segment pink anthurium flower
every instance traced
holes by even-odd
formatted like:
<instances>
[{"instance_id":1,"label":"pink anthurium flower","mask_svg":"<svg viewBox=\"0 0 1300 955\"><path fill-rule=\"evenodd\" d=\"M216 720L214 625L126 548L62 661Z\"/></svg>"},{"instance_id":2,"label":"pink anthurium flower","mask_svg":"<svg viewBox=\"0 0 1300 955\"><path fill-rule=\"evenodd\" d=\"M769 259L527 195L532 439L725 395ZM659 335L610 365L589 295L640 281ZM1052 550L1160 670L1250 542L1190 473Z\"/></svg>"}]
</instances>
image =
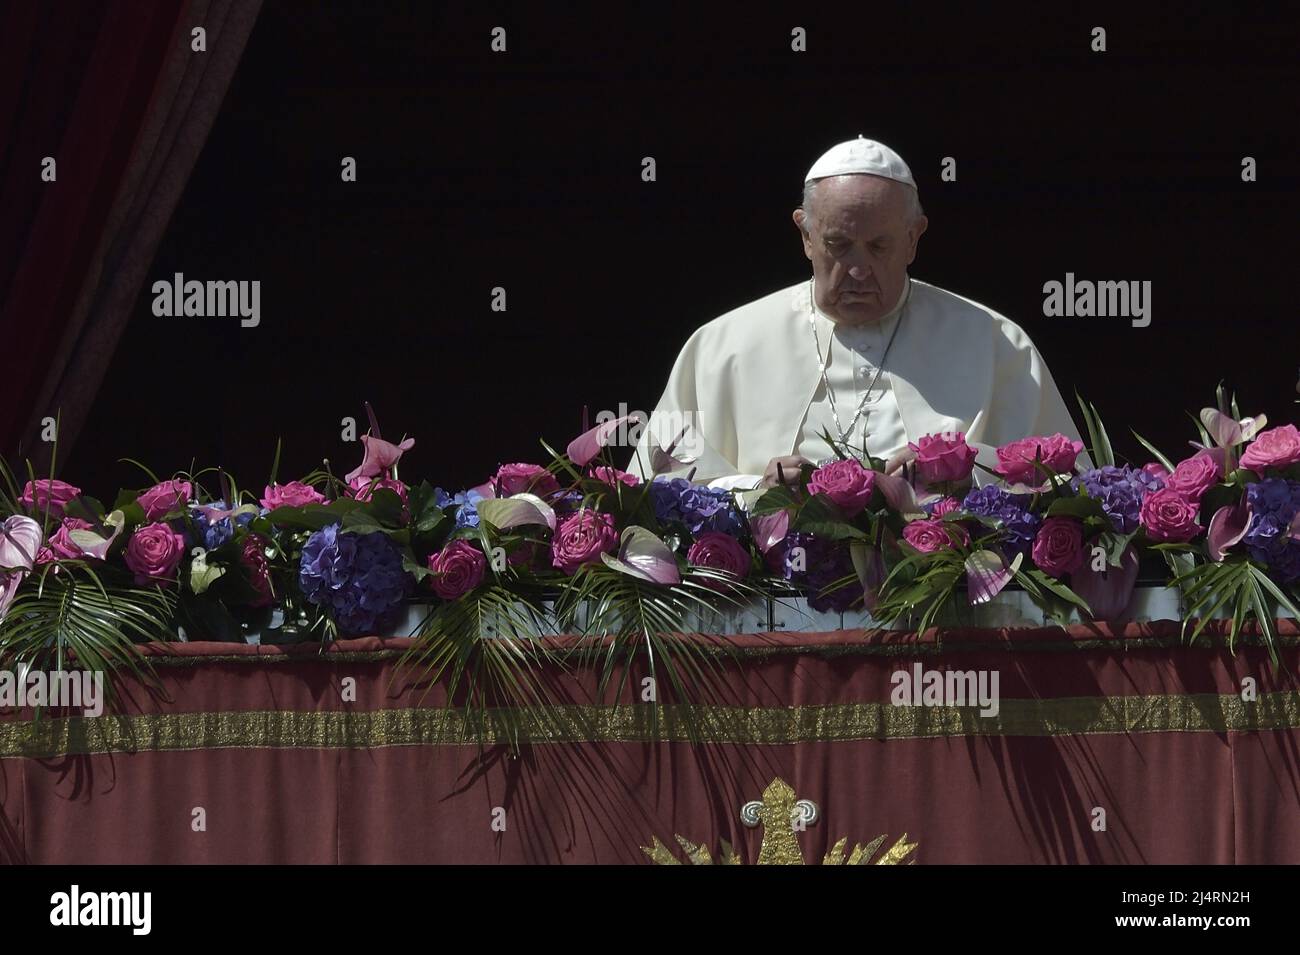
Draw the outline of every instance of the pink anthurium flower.
<instances>
[{"instance_id":1,"label":"pink anthurium flower","mask_svg":"<svg viewBox=\"0 0 1300 955\"><path fill-rule=\"evenodd\" d=\"M658 584L675 585L681 582L680 573L676 559L667 545L650 530L634 525L626 528L622 534L619 554L617 558L603 552L600 557L609 566L623 573Z\"/></svg>"},{"instance_id":2,"label":"pink anthurium flower","mask_svg":"<svg viewBox=\"0 0 1300 955\"><path fill-rule=\"evenodd\" d=\"M679 457L674 455L674 451L689 430L689 426L683 428L667 447L660 447L657 441L652 442L651 455L651 463L653 474L657 475L683 467L694 462L695 458L689 455Z\"/></svg>"},{"instance_id":3,"label":"pink anthurium flower","mask_svg":"<svg viewBox=\"0 0 1300 955\"><path fill-rule=\"evenodd\" d=\"M125 526L125 516L121 510L115 510L104 518L104 523L112 529L108 537L93 529L70 530L68 536L81 551L83 556L102 560L106 559L108 551Z\"/></svg>"},{"instance_id":4,"label":"pink anthurium flower","mask_svg":"<svg viewBox=\"0 0 1300 955\"><path fill-rule=\"evenodd\" d=\"M16 597L18 589L26 575L26 571L15 571L10 573L0 573L0 623L4 620L12 603Z\"/></svg>"},{"instance_id":5,"label":"pink anthurium flower","mask_svg":"<svg viewBox=\"0 0 1300 955\"><path fill-rule=\"evenodd\" d=\"M414 438L408 438L396 445L368 434L360 437L365 447L363 463L345 476L345 481L350 482L359 477L377 477L396 466L404 452L414 447Z\"/></svg>"},{"instance_id":6,"label":"pink anthurium flower","mask_svg":"<svg viewBox=\"0 0 1300 955\"><path fill-rule=\"evenodd\" d=\"M754 541L760 551L765 554L788 536L790 519L790 513L787 509L750 518L749 522Z\"/></svg>"},{"instance_id":7,"label":"pink anthurium flower","mask_svg":"<svg viewBox=\"0 0 1300 955\"><path fill-rule=\"evenodd\" d=\"M22 515L14 515L0 523L0 571L17 569L25 572L31 570L41 546L43 537L41 526L37 521Z\"/></svg>"},{"instance_id":8,"label":"pink anthurium flower","mask_svg":"<svg viewBox=\"0 0 1300 955\"><path fill-rule=\"evenodd\" d=\"M1210 520L1207 531L1207 550L1212 560L1219 562L1224 560L1229 549L1240 542L1245 536L1251 517L1251 512L1248 499L1244 495L1236 505L1226 505L1219 508Z\"/></svg>"},{"instance_id":9,"label":"pink anthurium flower","mask_svg":"<svg viewBox=\"0 0 1300 955\"><path fill-rule=\"evenodd\" d=\"M640 420L637 414L631 414L603 422L574 439L568 445L567 454L571 461L581 469L597 457L602 449L607 446L610 440L626 422Z\"/></svg>"},{"instance_id":10,"label":"pink anthurium flower","mask_svg":"<svg viewBox=\"0 0 1300 955\"><path fill-rule=\"evenodd\" d=\"M985 549L971 554L965 561L968 586L968 600L971 605L986 603L999 593L1013 578L1023 559L1023 553L1017 553L1010 565L1006 563L1002 554L996 551Z\"/></svg>"},{"instance_id":11,"label":"pink anthurium flower","mask_svg":"<svg viewBox=\"0 0 1300 955\"><path fill-rule=\"evenodd\" d=\"M879 592L887 575L883 557L880 549L861 542L853 542L850 546L850 557L863 589L864 605L867 610L873 613L879 605Z\"/></svg>"}]
</instances>

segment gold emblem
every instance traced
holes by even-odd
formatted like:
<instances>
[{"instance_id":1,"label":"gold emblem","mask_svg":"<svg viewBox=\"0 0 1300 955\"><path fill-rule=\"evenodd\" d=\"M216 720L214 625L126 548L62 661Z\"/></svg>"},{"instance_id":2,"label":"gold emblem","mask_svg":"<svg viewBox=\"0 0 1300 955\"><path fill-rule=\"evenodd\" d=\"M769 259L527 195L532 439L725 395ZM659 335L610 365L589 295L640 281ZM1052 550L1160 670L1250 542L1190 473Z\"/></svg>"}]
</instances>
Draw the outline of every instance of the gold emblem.
<instances>
[{"instance_id":1,"label":"gold emblem","mask_svg":"<svg viewBox=\"0 0 1300 955\"><path fill-rule=\"evenodd\" d=\"M763 835L757 865L803 865L804 860L796 835L819 817L816 805L809 800L797 800L794 790L778 777L764 791L762 800L748 803L741 810L742 821L750 827L763 826ZM872 859L888 837L884 833L867 844L856 844L846 858L847 837L840 838L822 860L823 865L872 865ZM719 856L716 863L706 846L693 843L680 835L675 835L677 842L691 865L741 864L741 860L728 841L721 840ZM914 864L915 858L908 858L920 843L909 843L905 832L895 844L873 861L879 865ZM652 846L641 848L654 863L662 865L682 865L682 861L656 837L652 837Z\"/></svg>"}]
</instances>

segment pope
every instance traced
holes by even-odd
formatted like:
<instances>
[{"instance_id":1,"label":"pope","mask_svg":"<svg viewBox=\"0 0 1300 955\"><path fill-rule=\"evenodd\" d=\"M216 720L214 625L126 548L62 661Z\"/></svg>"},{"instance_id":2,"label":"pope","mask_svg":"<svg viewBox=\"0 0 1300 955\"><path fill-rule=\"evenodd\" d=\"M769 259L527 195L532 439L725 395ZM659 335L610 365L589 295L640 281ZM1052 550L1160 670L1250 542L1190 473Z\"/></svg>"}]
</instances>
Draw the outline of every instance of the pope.
<instances>
[{"instance_id":1,"label":"pope","mask_svg":"<svg viewBox=\"0 0 1300 955\"><path fill-rule=\"evenodd\" d=\"M834 146L814 163L805 179L803 203L792 215L813 273L809 279L732 310L697 329L679 353L662 396L641 437L629 470L649 476L656 447L672 454L670 475L695 472L695 479L724 487L766 486L796 477L800 463L819 463L835 456L824 436L888 462L887 470L896 470L913 455L907 446L926 434L963 433L982 465L996 467L996 446L1026 437L1059 433L1077 441L1080 435L1041 355L1019 325L979 303L908 276L927 223L913 176L902 158L886 145L860 137ZM1091 467L1085 453L1078 463Z\"/></svg>"}]
</instances>

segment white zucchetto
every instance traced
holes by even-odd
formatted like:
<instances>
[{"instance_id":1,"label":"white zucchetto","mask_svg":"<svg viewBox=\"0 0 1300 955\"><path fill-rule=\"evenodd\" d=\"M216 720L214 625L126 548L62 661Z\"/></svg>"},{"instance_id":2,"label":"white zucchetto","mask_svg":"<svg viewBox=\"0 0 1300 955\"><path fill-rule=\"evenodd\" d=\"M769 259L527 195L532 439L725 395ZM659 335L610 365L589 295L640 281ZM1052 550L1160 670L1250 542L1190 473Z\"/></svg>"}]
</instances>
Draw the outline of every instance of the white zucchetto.
<instances>
[{"instance_id":1,"label":"white zucchetto","mask_svg":"<svg viewBox=\"0 0 1300 955\"><path fill-rule=\"evenodd\" d=\"M858 139L839 143L823 154L813 165L806 176L805 183L827 177L854 174L869 174L901 182L916 188L916 184L908 167L901 157L889 147L873 140L866 139L859 135Z\"/></svg>"}]
</instances>

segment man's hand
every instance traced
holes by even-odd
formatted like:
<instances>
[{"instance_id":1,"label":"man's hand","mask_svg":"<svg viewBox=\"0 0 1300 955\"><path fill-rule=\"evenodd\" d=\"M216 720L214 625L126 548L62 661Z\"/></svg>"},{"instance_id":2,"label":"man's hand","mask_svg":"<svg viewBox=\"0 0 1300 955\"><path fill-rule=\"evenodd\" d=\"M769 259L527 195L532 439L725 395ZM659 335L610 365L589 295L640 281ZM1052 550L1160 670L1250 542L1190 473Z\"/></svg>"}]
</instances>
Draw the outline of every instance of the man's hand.
<instances>
[{"instance_id":1,"label":"man's hand","mask_svg":"<svg viewBox=\"0 0 1300 955\"><path fill-rule=\"evenodd\" d=\"M885 467L885 474L892 474L900 470L906 464L914 461L917 453L906 447L904 449L889 459Z\"/></svg>"},{"instance_id":2,"label":"man's hand","mask_svg":"<svg viewBox=\"0 0 1300 955\"><path fill-rule=\"evenodd\" d=\"M765 470L760 487L769 488L780 483L783 475L785 484L796 484L799 478L801 465L814 463L799 455L788 455L771 459Z\"/></svg>"}]
</instances>

